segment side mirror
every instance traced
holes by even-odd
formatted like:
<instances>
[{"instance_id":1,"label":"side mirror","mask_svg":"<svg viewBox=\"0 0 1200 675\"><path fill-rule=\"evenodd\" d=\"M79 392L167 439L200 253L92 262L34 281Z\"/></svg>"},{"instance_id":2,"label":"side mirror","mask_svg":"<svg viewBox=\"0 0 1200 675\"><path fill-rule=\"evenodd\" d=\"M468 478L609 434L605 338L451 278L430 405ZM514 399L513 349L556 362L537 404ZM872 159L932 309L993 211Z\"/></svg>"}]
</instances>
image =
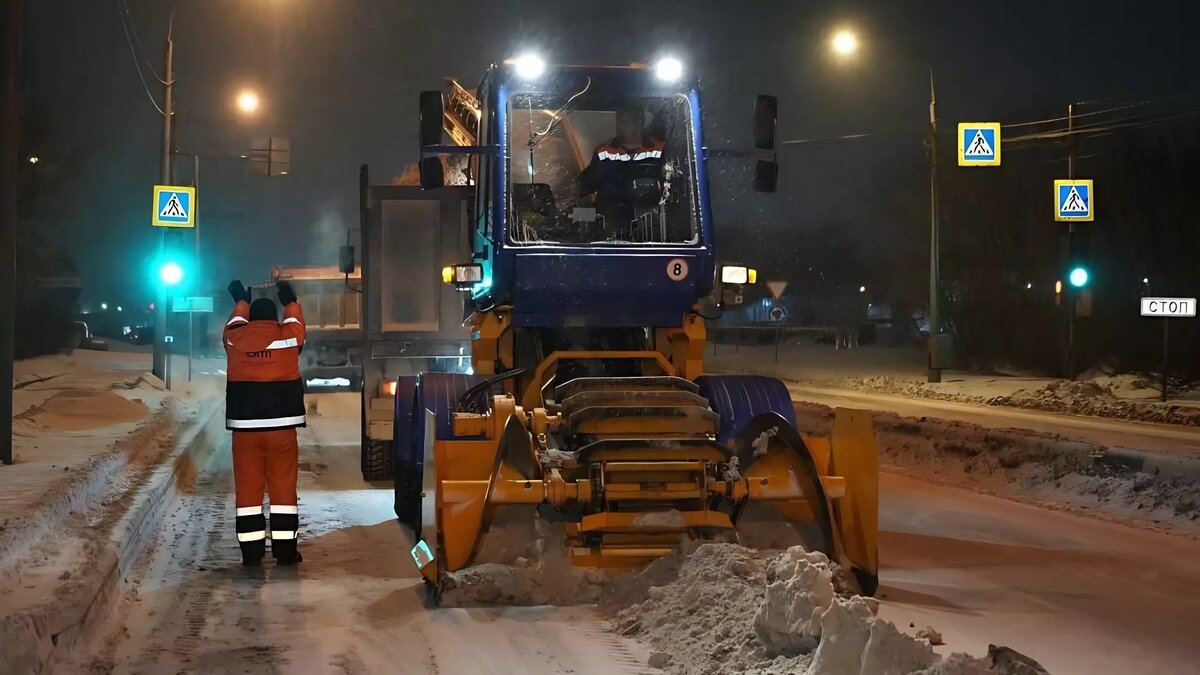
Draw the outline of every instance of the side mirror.
<instances>
[{"instance_id":1,"label":"side mirror","mask_svg":"<svg viewBox=\"0 0 1200 675\"><path fill-rule=\"evenodd\" d=\"M776 149L777 119L777 100L775 96L759 94L756 98L754 113L754 144L757 149L772 150Z\"/></svg>"},{"instance_id":2,"label":"side mirror","mask_svg":"<svg viewBox=\"0 0 1200 675\"><path fill-rule=\"evenodd\" d=\"M339 248L339 271L345 275L353 274L355 270L355 258L354 247L350 245L344 245Z\"/></svg>"},{"instance_id":3,"label":"side mirror","mask_svg":"<svg viewBox=\"0 0 1200 675\"><path fill-rule=\"evenodd\" d=\"M435 189L444 186L444 175L441 160L436 156L425 157L425 147L440 145L442 140L444 108L444 99L441 91L422 91L420 97L419 124L421 152L419 167L421 187L425 189Z\"/></svg>"},{"instance_id":4,"label":"side mirror","mask_svg":"<svg viewBox=\"0 0 1200 675\"><path fill-rule=\"evenodd\" d=\"M754 191L768 193L774 193L776 189L778 174L778 163L772 160L757 160L755 168L755 174L753 184Z\"/></svg>"},{"instance_id":5,"label":"side mirror","mask_svg":"<svg viewBox=\"0 0 1200 675\"><path fill-rule=\"evenodd\" d=\"M754 141L756 149L772 151L772 160L763 159L756 162L753 186L756 192L775 193L778 175L778 165L774 158L777 142L777 99L773 96L760 94L756 98L754 113Z\"/></svg>"}]
</instances>

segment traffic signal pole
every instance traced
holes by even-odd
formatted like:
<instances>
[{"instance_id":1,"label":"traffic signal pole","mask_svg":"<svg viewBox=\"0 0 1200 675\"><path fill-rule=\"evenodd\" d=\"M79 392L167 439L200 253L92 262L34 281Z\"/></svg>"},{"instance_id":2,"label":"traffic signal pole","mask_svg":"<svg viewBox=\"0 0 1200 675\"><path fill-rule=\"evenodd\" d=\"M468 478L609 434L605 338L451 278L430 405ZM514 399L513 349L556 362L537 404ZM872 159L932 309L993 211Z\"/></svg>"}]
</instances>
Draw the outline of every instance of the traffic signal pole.
<instances>
[{"instance_id":1,"label":"traffic signal pole","mask_svg":"<svg viewBox=\"0 0 1200 675\"><path fill-rule=\"evenodd\" d=\"M172 185L171 167L173 96L174 75L173 70L173 11L172 11L165 40L163 118L160 175L160 185ZM156 283L154 315L154 338L152 356L152 373L166 382L167 374L166 370L167 348L166 338L167 330L167 291L164 284ZM158 248L160 261L166 250L166 228L157 228L159 232Z\"/></svg>"},{"instance_id":2,"label":"traffic signal pole","mask_svg":"<svg viewBox=\"0 0 1200 675\"><path fill-rule=\"evenodd\" d=\"M1081 291L1079 286L1067 292L1067 347L1065 375L1068 379L1074 379L1076 371L1076 348L1075 343L1076 321L1076 307L1078 299L1078 295ZM1073 134L1073 104L1068 104L1068 135L1067 139L1068 151L1068 179L1075 180L1075 167L1077 151L1076 140ZM1068 249L1070 258L1070 242L1076 230L1076 223L1068 220ZM1074 287L1073 283L1068 279L1068 287ZM1089 199L1093 196L1089 195Z\"/></svg>"}]
</instances>

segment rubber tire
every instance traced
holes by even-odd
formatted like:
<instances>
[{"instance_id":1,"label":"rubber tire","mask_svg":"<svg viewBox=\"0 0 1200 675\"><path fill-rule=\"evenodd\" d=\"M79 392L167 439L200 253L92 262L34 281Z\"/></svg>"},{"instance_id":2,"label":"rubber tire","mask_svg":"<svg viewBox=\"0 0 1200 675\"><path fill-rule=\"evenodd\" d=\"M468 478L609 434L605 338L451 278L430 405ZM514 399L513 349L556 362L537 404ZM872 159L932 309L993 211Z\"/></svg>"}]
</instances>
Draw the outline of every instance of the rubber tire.
<instances>
[{"instance_id":1,"label":"rubber tire","mask_svg":"<svg viewBox=\"0 0 1200 675\"><path fill-rule=\"evenodd\" d=\"M410 448L414 449L423 445L425 419L420 412L428 409L435 413L436 425L434 436L438 439L452 439L453 413L461 396L472 386L487 379L479 376L456 373L426 373L419 374L415 387L412 406L412 421L410 431ZM420 538L423 479L423 467L406 463L403 471L395 476L395 493L394 510L399 520L413 530L416 537Z\"/></svg>"},{"instance_id":2,"label":"rubber tire","mask_svg":"<svg viewBox=\"0 0 1200 675\"><path fill-rule=\"evenodd\" d=\"M413 465L411 459L413 436L413 419L415 391L417 376L399 376L397 380L393 427L392 466L394 497L393 509L400 522L415 531L419 530L420 496L422 487L420 474Z\"/></svg>"},{"instance_id":3,"label":"rubber tire","mask_svg":"<svg viewBox=\"0 0 1200 675\"><path fill-rule=\"evenodd\" d=\"M697 378L696 383L699 387L699 393L708 400L711 408L721 416L718 438L722 443L729 444L751 420L762 414L773 412L781 416L790 427L796 428L796 416L790 394L784 384L776 378L753 375L706 375Z\"/></svg>"},{"instance_id":4,"label":"rubber tire","mask_svg":"<svg viewBox=\"0 0 1200 675\"><path fill-rule=\"evenodd\" d=\"M367 481L382 481L391 479L393 474L392 441L368 440L362 449L360 456L361 471L363 479Z\"/></svg>"}]
</instances>

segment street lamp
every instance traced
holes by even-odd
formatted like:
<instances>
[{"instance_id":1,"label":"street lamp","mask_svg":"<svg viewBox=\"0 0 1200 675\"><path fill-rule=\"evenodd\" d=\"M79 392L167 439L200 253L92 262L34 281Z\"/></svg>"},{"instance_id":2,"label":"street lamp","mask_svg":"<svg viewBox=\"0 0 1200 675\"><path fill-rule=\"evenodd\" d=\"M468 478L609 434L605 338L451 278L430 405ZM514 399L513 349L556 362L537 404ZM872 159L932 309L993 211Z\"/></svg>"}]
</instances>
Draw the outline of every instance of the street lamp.
<instances>
[{"instance_id":1,"label":"street lamp","mask_svg":"<svg viewBox=\"0 0 1200 675\"><path fill-rule=\"evenodd\" d=\"M252 115L256 113L260 106L260 100L258 94L251 90L243 90L236 96L236 105L239 111L246 115Z\"/></svg>"},{"instance_id":2,"label":"street lamp","mask_svg":"<svg viewBox=\"0 0 1200 675\"><path fill-rule=\"evenodd\" d=\"M836 54L844 57L852 55L857 52L858 46L858 40L856 35L852 32L848 30L841 30L835 33L831 41L831 47Z\"/></svg>"},{"instance_id":3,"label":"street lamp","mask_svg":"<svg viewBox=\"0 0 1200 675\"><path fill-rule=\"evenodd\" d=\"M28 162L35 165L40 161L39 157L35 155L28 157Z\"/></svg>"}]
</instances>

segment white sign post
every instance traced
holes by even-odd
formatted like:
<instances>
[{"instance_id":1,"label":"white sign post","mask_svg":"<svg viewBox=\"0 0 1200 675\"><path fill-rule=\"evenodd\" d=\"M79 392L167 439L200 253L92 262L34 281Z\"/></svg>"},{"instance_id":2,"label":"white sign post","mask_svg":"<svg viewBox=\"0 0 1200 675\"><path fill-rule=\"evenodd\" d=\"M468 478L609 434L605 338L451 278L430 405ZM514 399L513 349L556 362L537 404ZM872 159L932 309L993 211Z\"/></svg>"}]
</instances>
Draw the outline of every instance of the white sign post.
<instances>
[{"instance_id":1,"label":"white sign post","mask_svg":"<svg viewBox=\"0 0 1200 675\"><path fill-rule=\"evenodd\" d=\"M1196 318L1197 298L1167 297L1142 297L1141 302L1141 315L1151 317L1161 317L1163 321L1163 356L1161 399L1164 403L1168 398L1169 343L1169 334L1168 330L1169 318Z\"/></svg>"}]
</instances>

